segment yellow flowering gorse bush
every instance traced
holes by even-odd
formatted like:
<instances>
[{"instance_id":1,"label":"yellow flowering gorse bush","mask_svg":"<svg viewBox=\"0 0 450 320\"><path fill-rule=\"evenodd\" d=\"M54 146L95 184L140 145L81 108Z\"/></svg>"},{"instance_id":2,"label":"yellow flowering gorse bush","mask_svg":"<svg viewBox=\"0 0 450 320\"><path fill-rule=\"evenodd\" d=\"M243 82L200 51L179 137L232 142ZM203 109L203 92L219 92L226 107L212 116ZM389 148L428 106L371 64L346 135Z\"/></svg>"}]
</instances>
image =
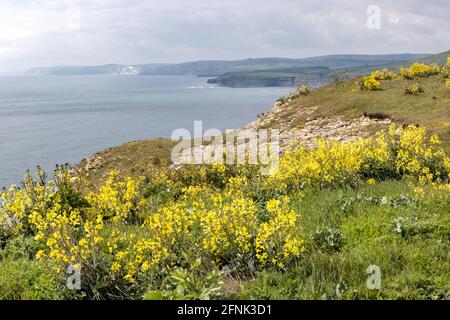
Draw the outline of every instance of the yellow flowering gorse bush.
<instances>
[{"instance_id":1,"label":"yellow flowering gorse bush","mask_svg":"<svg viewBox=\"0 0 450 320\"><path fill-rule=\"evenodd\" d=\"M408 95L417 95L421 94L425 92L424 88L418 83L413 83L413 84L409 86L409 87L405 89L405 94Z\"/></svg>"},{"instance_id":2,"label":"yellow flowering gorse bush","mask_svg":"<svg viewBox=\"0 0 450 320\"><path fill-rule=\"evenodd\" d=\"M403 78L407 79L422 78L427 77L433 75L439 74L441 70L438 65L430 65L419 63L414 63L408 68L401 68L400 73Z\"/></svg>"},{"instance_id":3,"label":"yellow flowering gorse bush","mask_svg":"<svg viewBox=\"0 0 450 320\"><path fill-rule=\"evenodd\" d=\"M345 143L335 141L317 140L315 148L308 148L303 145L288 150L281 159L279 169L272 179L286 184L292 188L302 188L308 186L317 186L321 187L337 185L344 185L357 183L362 177L381 179L404 177L413 177L418 179L424 176L428 176L430 180L443 181L449 178L450 167L448 165L448 160L441 146L438 136L426 137L426 129L410 126L405 129L397 128L393 124L388 133L379 132L373 137Z\"/></svg>"},{"instance_id":4,"label":"yellow flowering gorse bush","mask_svg":"<svg viewBox=\"0 0 450 320\"><path fill-rule=\"evenodd\" d=\"M447 59L447 65L442 68L442 72L444 76L445 82L447 88L450 88L450 55Z\"/></svg>"},{"instance_id":5,"label":"yellow flowering gorse bush","mask_svg":"<svg viewBox=\"0 0 450 320\"><path fill-rule=\"evenodd\" d=\"M447 61L446 65L442 67L441 71L445 79L446 79L450 78L450 56L448 56L447 59Z\"/></svg>"},{"instance_id":6,"label":"yellow flowering gorse bush","mask_svg":"<svg viewBox=\"0 0 450 320\"><path fill-rule=\"evenodd\" d=\"M260 229L256 238L256 256L261 263L266 264L274 264L281 268L285 268L285 262L291 257L298 257L304 249L304 240L302 240L300 231L298 227L298 214L294 211L289 209L288 203L289 201L287 197L283 197L280 199L273 199L268 202L266 206L270 219L260 225Z\"/></svg>"},{"instance_id":7,"label":"yellow flowering gorse bush","mask_svg":"<svg viewBox=\"0 0 450 320\"><path fill-rule=\"evenodd\" d=\"M381 90L381 83L376 79L374 75L371 75L361 78L360 87L361 90L370 91L374 91Z\"/></svg>"},{"instance_id":8,"label":"yellow flowering gorse bush","mask_svg":"<svg viewBox=\"0 0 450 320\"><path fill-rule=\"evenodd\" d=\"M287 150L281 157L278 170L269 177L257 175L250 166L227 166L222 164L187 167L155 173L147 179L120 178L118 172L113 171L104 185L97 190L82 194L74 185L66 169L57 171L54 179L45 184L45 176L40 169L36 181L27 173L22 188L12 187L2 193L0 205L0 237L6 239L24 234L31 236L40 244L35 254L37 259L51 263L57 274L63 274L70 264L82 269L84 290L91 298L125 296L128 292L145 291L146 279L162 279L178 268L201 259L204 270L219 270L227 265L253 272L249 265L257 269L272 268L283 269L304 254L305 244L300 213L291 206L288 194L297 195L309 187L329 187L367 182L373 183L385 179L412 179L421 185L431 183L445 191L449 184L450 162L436 136L428 137L424 128L391 126L389 132L380 132L372 137L346 143L334 141L317 140L314 148L301 145Z\"/></svg>"},{"instance_id":9,"label":"yellow flowering gorse bush","mask_svg":"<svg viewBox=\"0 0 450 320\"><path fill-rule=\"evenodd\" d=\"M397 74L392 70L388 69L384 69L380 70L372 71L371 76L375 78L373 79L380 80L388 80L395 79L397 78Z\"/></svg>"},{"instance_id":10,"label":"yellow flowering gorse bush","mask_svg":"<svg viewBox=\"0 0 450 320\"><path fill-rule=\"evenodd\" d=\"M63 274L69 265L83 269L84 278L87 283L94 282L102 274L98 271L110 268L111 260L117 248L130 240L121 229L128 224L129 217L140 209L141 201L141 196L138 190L140 181L131 181L130 177L127 181L118 182L117 172L112 172L110 177L97 193L90 192L85 198L93 202L82 201L81 195L72 189L70 179L66 170L56 171L56 178L47 184L35 181L27 174L23 189L12 187L9 191L2 194L1 223L4 238L21 232L33 235L35 239L43 244L44 248L35 253L38 260L48 259L53 262L56 272ZM38 176L43 174L38 170Z\"/></svg>"},{"instance_id":11,"label":"yellow flowering gorse bush","mask_svg":"<svg viewBox=\"0 0 450 320\"><path fill-rule=\"evenodd\" d=\"M381 90L381 81L390 80L406 79L410 80L415 79L428 77L434 75L442 74L445 80L444 81L446 86L450 88L450 83L449 79L450 75L450 56L447 59L447 64L441 67L434 65L430 65L416 62L412 64L407 68L403 67L400 68L400 74L398 74L394 71L389 69L375 70L369 75L361 78L357 83L361 91L374 91ZM417 83L413 83L411 86L405 89L405 94L416 95L424 93L424 89ZM357 88L353 88L352 91L356 92Z\"/></svg>"}]
</instances>

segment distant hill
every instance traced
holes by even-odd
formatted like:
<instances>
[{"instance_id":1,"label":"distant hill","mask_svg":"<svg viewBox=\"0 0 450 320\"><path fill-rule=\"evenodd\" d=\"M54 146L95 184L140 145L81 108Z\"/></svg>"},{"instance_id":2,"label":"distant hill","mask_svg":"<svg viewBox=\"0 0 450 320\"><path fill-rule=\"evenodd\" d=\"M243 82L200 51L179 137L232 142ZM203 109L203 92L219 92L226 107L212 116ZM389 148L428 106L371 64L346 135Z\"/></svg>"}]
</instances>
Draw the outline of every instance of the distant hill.
<instances>
[{"instance_id":1,"label":"distant hill","mask_svg":"<svg viewBox=\"0 0 450 320\"><path fill-rule=\"evenodd\" d=\"M287 68L281 69L262 70L246 72L229 72L214 78L208 80L208 83L213 84L218 84L229 87L292 87L302 83L306 83L313 87L318 87L323 84L330 81L332 69L320 66L320 67Z\"/></svg>"},{"instance_id":2,"label":"distant hill","mask_svg":"<svg viewBox=\"0 0 450 320\"><path fill-rule=\"evenodd\" d=\"M441 74L419 79L420 85L424 90L424 94L416 95L405 95L405 89L410 87L412 82L401 78L400 79L381 81L382 90L371 92L356 90L357 86L354 79L345 80L327 84L313 91L307 96L298 95L286 98L283 106L266 113L257 120L261 123L265 123L265 127L276 128L283 128L287 130L304 127L305 123L313 119L328 119L329 123L338 123L337 118L341 118L347 121L353 121L364 115L378 119L390 119L395 122L406 124L416 124L428 128L434 133L438 134L442 140L442 144L446 151L450 153L450 91L445 85Z\"/></svg>"},{"instance_id":3,"label":"distant hill","mask_svg":"<svg viewBox=\"0 0 450 320\"><path fill-rule=\"evenodd\" d=\"M346 68L368 66L393 63L410 59L420 59L429 56L425 54L395 54L393 55L331 55L298 59L276 58L258 58L232 61L218 60L188 62L176 64L152 64L130 65L112 64L97 66L62 66L33 68L27 72L32 74L65 75L102 74L132 74L155 75L177 75L218 76L230 72L250 72L264 70L313 67Z\"/></svg>"},{"instance_id":4,"label":"distant hill","mask_svg":"<svg viewBox=\"0 0 450 320\"><path fill-rule=\"evenodd\" d=\"M429 64L445 65L447 61L447 57L450 56L450 50L444 52L432 55L427 56L422 58L418 58L401 61L394 63L385 64L363 67L355 67L346 69L338 70L337 69L338 73L343 73L344 71L353 76L364 75L381 68L388 68L399 71L401 67L405 67L409 66L412 62L419 62Z\"/></svg>"},{"instance_id":5,"label":"distant hill","mask_svg":"<svg viewBox=\"0 0 450 320\"><path fill-rule=\"evenodd\" d=\"M150 72L150 70L160 67L163 64L147 64L140 66L127 65L115 64L106 64L108 65L92 66L65 66L43 67L34 68L27 71L27 73L31 74L50 75L85 75L108 74L142 74L145 72Z\"/></svg>"},{"instance_id":6,"label":"distant hill","mask_svg":"<svg viewBox=\"0 0 450 320\"><path fill-rule=\"evenodd\" d=\"M329 82L335 78L344 79L368 74L373 71L378 69L387 68L398 70L403 66L408 66L415 61L427 63L434 63L440 65L445 64L450 51L445 52L433 55L417 55L409 54L387 55L337 55L299 59L303 61L301 62L328 68L327 70L321 69L304 69L296 67L281 69L267 69L258 71L240 72L228 72L209 80L208 82L231 87L253 87L276 86L297 86L300 84L305 84L313 87L317 87Z\"/></svg>"},{"instance_id":7,"label":"distant hill","mask_svg":"<svg viewBox=\"0 0 450 320\"><path fill-rule=\"evenodd\" d=\"M447 51L437 54L433 55L423 58L419 59L419 61L432 64L433 63L438 65L442 65L446 64L448 56L450 56L450 50L447 50Z\"/></svg>"},{"instance_id":8,"label":"distant hill","mask_svg":"<svg viewBox=\"0 0 450 320\"><path fill-rule=\"evenodd\" d=\"M448 55L450 55L450 50L442 53L432 55L426 54L399 54L377 55L329 55L297 59L279 58L275 57L269 58L253 58L232 61L222 60L213 60L197 61L174 64L150 64L130 65L112 64L97 66L65 66L34 68L27 72L33 74L56 75L94 75L98 74L139 75L187 75L209 77L208 83L216 84L231 87L258 87L281 86L289 87L304 84L316 87L328 82L337 77L342 79L367 74L376 69L387 68L398 69L402 66L407 66L414 61L419 61L427 63L445 64Z\"/></svg>"},{"instance_id":9,"label":"distant hill","mask_svg":"<svg viewBox=\"0 0 450 320\"><path fill-rule=\"evenodd\" d=\"M424 54L395 54L391 55L331 55L298 59L278 58L252 58L243 60L229 61L219 60L187 62L185 63L162 66L151 70L148 74L181 75L217 76L232 72L251 72L265 70L296 68L319 67L325 67L333 69L376 65L394 63L405 60L425 58L430 55Z\"/></svg>"}]
</instances>

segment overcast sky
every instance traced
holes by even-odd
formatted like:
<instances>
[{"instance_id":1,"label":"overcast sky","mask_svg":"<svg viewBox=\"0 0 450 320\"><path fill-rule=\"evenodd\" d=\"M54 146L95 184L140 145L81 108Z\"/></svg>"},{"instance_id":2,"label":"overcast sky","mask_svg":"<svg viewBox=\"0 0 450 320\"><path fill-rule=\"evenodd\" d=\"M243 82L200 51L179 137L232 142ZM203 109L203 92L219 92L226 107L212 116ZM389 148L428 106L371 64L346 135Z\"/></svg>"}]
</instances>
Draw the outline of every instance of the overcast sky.
<instances>
[{"instance_id":1,"label":"overcast sky","mask_svg":"<svg viewBox=\"0 0 450 320\"><path fill-rule=\"evenodd\" d=\"M298 58L317 55L353 53L436 53L450 49L450 0L400 0L396 1L334 0L272 0L110 0L0 0L0 72L22 71L35 66L66 65L90 65L111 63L134 64L156 62L178 62L207 59L236 59L273 56ZM379 29L375 19L377 13L370 10L370 17L366 12L370 5L377 5L380 10L381 23Z\"/></svg>"}]
</instances>

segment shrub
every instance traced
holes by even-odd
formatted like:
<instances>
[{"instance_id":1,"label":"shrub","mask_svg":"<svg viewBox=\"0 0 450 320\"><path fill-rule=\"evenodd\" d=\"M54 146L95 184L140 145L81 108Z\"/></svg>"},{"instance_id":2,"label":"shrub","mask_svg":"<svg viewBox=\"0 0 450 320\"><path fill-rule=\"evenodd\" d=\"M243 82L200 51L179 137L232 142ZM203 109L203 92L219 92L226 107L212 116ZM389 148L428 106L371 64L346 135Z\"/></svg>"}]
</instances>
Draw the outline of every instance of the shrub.
<instances>
[{"instance_id":1,"label":"shrub","mask_svg":"<svg viewBox=\"0 0 450 320\"><path fill-rule=\"evenodd\" d=\"M388 134L380 132L373 137L345 143L320 139L316 141L317 148L309 148L302 144L286 151L280 161L278 170L271 178L280 183L284 184L293 189L315 186L324 187L343 185L354 185L373 177L378 180L393 178L400 176L431 181L448 181L450 169L450 163L436 136L426 137L426 129L410 126L405 129L398 128L391 126Z\"/></svg>"},{"instance_id":2,"label":"shrub","mask_svg":"<svg viewBox=\"0 0 450 320\"><path fill-rule=\"evenodd\" d=\"M276 199L270 200L267 204L267 210L269 213L269 218L267 222L263 222L259 227L258 233L256 237L256 256L260 263L274 265L280 268L284 268L287 262L293 257L298 257L302 252L304 248L304 242L300 236L301 234L297 224L298 215L293 211L288 209L288 197L284 197L280 200Z\"/></svg>"},{"instance_id":3,"label":"shrub","mask_svg":"<svg viewBox=\"0 0 450 320\"><path fill-rule=\"evenodd\" d=\"M412 225L417 224L418 220L416 216L406 218L402 216L400 216L394 220L392 224L392 231L396 233L400 234L404 237L406 233L406 229Z\"/></svg>"},{"instance_id":4,"label":"shrub","mask_svg":"<svg viewBox=\"0 0 450 320\"><path fill-rule=\"evenodd\" d=\"M57 170L55 174L56 179L48 182L43 181L44 174L38 169L38 182L27 173L22 189L12 188L0 196L3 200L0 212L0 224L5 232L13 236L23 234L33 236L43 248L36 252L36 259L40 261L51 261L56 275L62 275L70 264L83 269L83 275L82 288L90 298L105 298L108 293L117 291L127 295L127 286L117 282L113 285L111 280L115 277L113 273L108 271L113 259L112 254L128 242L127 233L121 229L130 221L135 221L129 218L139 211L140 202L136 200L139 194L136 190L138 183L129 178L125 181L118 181L117 173L113 172L108 180L98 193L91 192L87 197L91 202L89 206L73 207L69 197L64 196L71 182L66 171ZM66 188L58 188L62 183Z\"/></svg>"},{"instance_id":5,"label":"shrub","mask_svg":"<svg viewBox=\"0 0 450 320\"><path fill-rule=\"evenodd\" d=\"M381 90L381 83L372 75L364 77L363 77L360 83L360 89L363 91L374 91Z\"/></svg>"},{"instance_id":6,"label":"shrub","mask_svg":"<svg viewBox=\"0 0 450 320\"><path fill-rule=\"evenodd\" d=\"M0 300L20 300L63 299L67 297L66 294L68 289L64 288L54 276L51 269L47 264L29 260L25 258L14 260L8 258L0 260Z\"/></svg>"},{"instance_id":7,"label":"shrub","mask_svg":"<svg viewBox=\"0 0 450 320\"><path fill-rule=\"evenodd\" d=\"M78 208L68 207L57 190L52 189L53 182L42 184L29 181L33 188L29 193L13 188L2 195L3 201L0 208L3 226L14 234L19 234L26 223L28 233L39 243L40 248L35 255L37 260L51 262L56 275L62 275L69 265L81 268L83 276L82 289L89 298L130 298L142 296L149 278L164 278L176 268L196 257L204 257L217 267L238 261L253 261L261 268L269 267L282 268L292 259L298 258L303 249L297 213L288 209L288 199L272 200L267 203L267 215L260 216L255 202L243 194L249 184L244 176L231 178L223 190L216 190L214 185L195 185L181 188L180 194L157 207L156 211L145 212L146 217L140 215L145 204L145 200L140 198L139 181L130 178L119 179L116 172L112 172L110 177L100 189L87 195L89 206ZM34 195L38 198L48 197L45 191L52 194L44 203L34 201L28 195ZM226 173L221 169L211 168L212 172ZM183 260L179 258L187 254L191 258ZM215 184L216 177L210 181Z\"/></svg>"},{"instance_id":8,"label":"shrub","mask_svg":"<svg viewBox=\"0 0 450 320\"><path fill-rule=\"evenodd\" d=\"M277 105L282 105L286 103L287 102L287 98L283 97L281 97L277 99L276 102Z\"/></svg>"},{"instance_id":9,"label":"shrub","mask_svg":"<svg viewBox=\"0 0 450 320\"><path fill-rule=\"evenodd\" d=\"M61 277L53 272L51 264L35 260L35 255L43 246L39 242L28 236L20 235L5 242L0 251L0 300L23 300L58 299L68 299L77 297L75 292L68 289L65 282L67 275Z\"/></svg>"},{"instance_id":10,"label":"shrub","mask_svg":"<svg viewBox=\"0 0 450 320\"><path fill-rule=\"evenodd\" d=\"M405 92L406 95L416 95L423 94L425 91L423 87L418 83L413 83L410 87L406 88L404 92Z\"/></svg>"},{"instance_id":11,"label":"shrub","mask_svg":"<svg viewBox=\"0 0 450 320\"><path fill-rule=\"evenodd\" d=\"M445 79L446 79L450 78L450 55L447 59L447 64L443 67L441 71ZM446 83L448 87L448 82L446 82Z\"/></svg>"},{"instance_id":12,"label":"shrub","mask_svg":"<svg viewBox=\"0 0 450 320\"><path fill-rule=\"evenodd\" d=\"M319 247L324 249L328 251L339 251L343 244L343 240L341 231L339 229L328 227L316 230L313 236L313 240L315 244Z\"/></svg>"},{"instance_id":13,"label":"shrub","mask_svg":"<svg viewBox=\"0 0 450 320\"><path fill-rule=\"evenodd\" d=\"M408 68L401 68L401 69L400 73L403 78L408 79L421 78L428 77L432 75L435 75L440 73L440 69L438 66L434 65L430 65L418 63L414 63Z\"/></svg>"},{"instance_id":14,"label":"shrub","mask_svg":"<svg viewBox=\"0 0 450 320\"><path fill-rule=\"evenodd\" d=\"M370 119L382 120L386 120L391 118L388 114L379 112L371 113L367 112L363 112L363 116L366 117L368 117Z\"/></svg>"},{"instance_id":15,"label":"shrub","mask_svg":"<svg viewBox=\"0 0 450 320\"><path fill-rule=\"evenodd\" d=\"M216 270L204 274L200 268L202 263L201 259L199 258L190 266L189 270L182 268L178 268L170 273L170 275L164 279L161 290L149 290L144 296L144 300L207 300L220 298L222 294L221 289L223 284L220 280L221 273Z\"/></svg>"},{"instance_id":16,"label":"shrub","mask_svg":"<svg viewBox=\"0 0 450 320\"><path fill-rule=\"evenodd\" d=\"M305 96L309 95L310 91L310 89L309 87L305 85L302 85L297 88L297 90L293 94L289 96L289 100L296 99L300 97L301 96Z\"/></svg>"},{"instance_id":17,"label":"shrub","mask_svg":"<svg viewBox=\"0 0 450 320\"><path fill-rule=\"evenodd\" d=\"M387 69L384 69L380 70L372 71L371 76L373 76L375 80L389 80L394 79L398 76L397 75L393 70Z\"/></svg>"},{"instance_id":18,"label":"shrub","mask_svg":"<svg viewBox=\"0 0 450 320\"><path fill-rule=\"evenodd\" d=\"M195 166L184 166L175 170L151 172L146 182L151 184L145 188L143 179L121 178L115 170L100 189L83 194L77 190L65 169L59 168L54 179L47 182L44 174L40 169L35 179L28 172L22 188L13 187L1 193L0 210L0 227L2 238L4 269L15 268L35 289L42 286L31 281L24 270L33 270L32 278L43 283L51 282L48 288L58 288L53 282L61 285L68 265L80 267L82 274L82 293L88 298L103 299L140 298L147 292L146 298L213 298L218 291L218 271L224 268L238 270L241 277L250 276L259 271L288 270L290 266L303 262L305 246L301 218L288 196L301 197L300 189L356 185L363 181L402 178L418 182L431 182L444 192L449 190L450 159L446 156L436 136L427 137L425 129L413 127L399 128L392 126L388 132L380 132L368 138L346 143L335 141L317 140L314 148L303 145L288 149L281 157L278 170L271 177L256 174L259 168L245 165L227 166L222 164ZM322 229L316 235L316 244L336 252L341 246L340 232L336 229ZM366 197L348 201L347 208L354 200L380 204L392 203L383 197ZM409 198L403 197L395 202L398 208L408 205ZM13 288L4 276L5 288ZM52 298L55 291L42 294ZM4 289L8 296L16 296L9 293L12 289ZM41 291L26 296L41 296ZM18 288L26 287L18 281Z\"/></svg>"},{"instance_id":19,"label":"shrub","mask_svg":"<svg viewBox=\"0 0 450 320\"><path fill-rule=\"evenodd\" d=\"M309 94L310 93L310 89L309 86L306 85L302 85L298 87L297 92L300 95L305 96Z\"/></svg>"}]
</instances>

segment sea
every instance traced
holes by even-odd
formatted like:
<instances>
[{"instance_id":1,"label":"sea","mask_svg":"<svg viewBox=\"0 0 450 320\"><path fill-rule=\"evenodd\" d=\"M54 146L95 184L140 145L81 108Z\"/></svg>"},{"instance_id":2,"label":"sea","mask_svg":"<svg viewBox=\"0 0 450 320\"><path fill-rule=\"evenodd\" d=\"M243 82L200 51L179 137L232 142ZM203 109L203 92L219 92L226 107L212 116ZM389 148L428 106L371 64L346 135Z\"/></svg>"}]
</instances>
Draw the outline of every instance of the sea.
<instances>
[{"instance_id":1,"label":"sea","mask_svg":"<svg viewBox=\"0 0 450 320\"><path fill-rule=\"evenodd\" d=\"M191 76L94 75L85 76L15 75L0 75L0 188L19 183L27 169L34 170L38 164L50 174L56 165L67 163L74 165L96 152L131 141L161 137L169 138L175 129L183 128L193 132L194 128L194 121L202 121L203 131L213 127L221 130L239 128L256 119L257 115L271 109L276 99L288 95L292 88L230 88L207 84L207 78Z\"/></svg>"}]
</instances>

